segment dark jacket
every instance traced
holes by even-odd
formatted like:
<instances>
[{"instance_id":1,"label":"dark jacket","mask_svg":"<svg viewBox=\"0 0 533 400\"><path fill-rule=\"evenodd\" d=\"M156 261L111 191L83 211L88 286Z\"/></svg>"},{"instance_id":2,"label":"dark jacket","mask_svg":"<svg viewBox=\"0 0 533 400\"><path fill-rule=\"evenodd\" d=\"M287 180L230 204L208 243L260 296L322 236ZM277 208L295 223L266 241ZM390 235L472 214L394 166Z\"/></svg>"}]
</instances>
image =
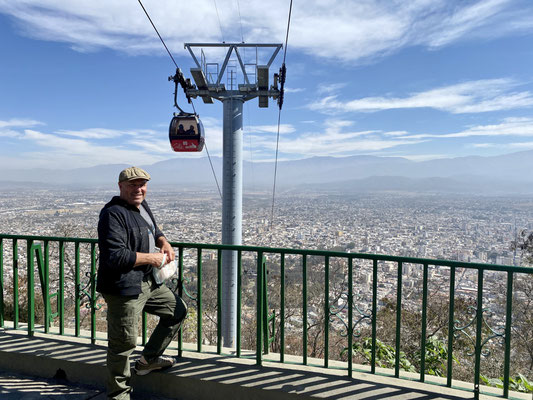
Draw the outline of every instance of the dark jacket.
<instances>
[{"instance_id":1,"label":"dark jacket","mask_svg":"<svg viewBox=\"0 0 533 400\"><path fill-rule=\"evenodd\" d=\"M145 274L151 273L151 266L147 264L133 268L136 261L136 252L149 253L149 226L136 207L129 204L120 197L116 196L101 209L98 226L99 264L96 289L99 293L132 296L141 294L141 283ZM152 213L145 200L142 205L144 205L153 222L155 227L155 241L164 234L158 228Z\"/></svg>"}]
</instances>

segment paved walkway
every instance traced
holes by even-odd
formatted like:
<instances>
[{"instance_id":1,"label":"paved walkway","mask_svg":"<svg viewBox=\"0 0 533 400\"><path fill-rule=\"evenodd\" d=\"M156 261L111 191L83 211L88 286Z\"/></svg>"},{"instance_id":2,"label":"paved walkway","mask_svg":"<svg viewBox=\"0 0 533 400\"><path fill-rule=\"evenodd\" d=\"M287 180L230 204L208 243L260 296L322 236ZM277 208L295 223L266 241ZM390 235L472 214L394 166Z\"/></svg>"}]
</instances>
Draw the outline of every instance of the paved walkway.
<instances>
[{"instance_id":1,"label":"paved walkway","mask_svg":"<svg viewBox=\"0 0 533 400\"><path fill-rule=\"evenodd\" d=\"M105 400L106 397L102 390L88 386L72 384L60 379L48 379L38 378L27 375L17 374L5 371L0 371L0 399L5 400L56 399L57 400L63 399L76 400Z\"/></svg>"},{"instance_id":2,"label":"paved walkway","mask_svg":"<svg viewBox=\"0 0 533 400\"><path fill-rule=\"evenodd\" d=\"M348 400L472 400L471 384L465 384L466 391L416 381L417 375L410 376L413 380L392 378L381 374L384 370L375 375L363 372L354 372L350 379L343 369L313 367L287 363L283 364L265 361L262 366L257 366L255 359L227 357L211 353L184 352L174 367L164 372L154 372L145 376L132 376L133 400L165 400L173 398L192 400L237 399L271 400L309 400L313 399ZM37 333L30 337L24 331L0 330L0 399L83 399L106 400L103 387L106 377L105 361L107 349L105 343L91 344L88 339ZM513 393L513 398L531 400L531 395ZM499 389L483 388L496 394L501 393ZM175 355L176 350L168 349L168 354ZM430 377L437 384L441 378ZM133 358L140 356L139 347ZM487 396L480 396L481 399L494 399Z\"/></svg>"},{"instance_id":3,"label":"paved walkway","mask_svg":"<svg viewBox=\"0 0 533 400\"><path fill-rule=\"evenodd\" d=\"M82 385L69 382L63 379L47 379L9 372L0 370L0 398L3 400L31 400L36 399L45 400L49 399L60 400L66 399L71 400L106 400L105 390L86 385ZM159 396L151 395L149 400L169 400L169 399ZM131 399L138 400L145 400L146 396L134 395Z\"/></svg>"}]
</instances>

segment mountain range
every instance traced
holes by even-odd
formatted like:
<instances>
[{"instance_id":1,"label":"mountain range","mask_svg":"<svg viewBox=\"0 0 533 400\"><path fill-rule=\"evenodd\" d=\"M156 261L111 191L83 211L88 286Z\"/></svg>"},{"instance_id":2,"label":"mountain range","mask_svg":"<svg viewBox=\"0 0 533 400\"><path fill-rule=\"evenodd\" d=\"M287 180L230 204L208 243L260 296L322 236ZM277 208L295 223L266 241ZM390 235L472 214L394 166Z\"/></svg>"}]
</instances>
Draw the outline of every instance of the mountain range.
<instances>
[{"instance_id":1,"label":"mountain range","mask_svg":"<svg viewBox=\"0 0 533 400\"><path fill-rule=\"evenodd\" d=\"M306 159L278 162L276 174L276 186L283 190L332 191L342 193L393 191L502 195L533 194L533 151L524 151L491 157L472 156L421 161L416 162L400 157L366 156L332 157L314 157ZM87 168L67 169L50 169L4 170L2 181L10 187L50 185L86 187L116 187L116 178L121 170L130 165L120 164L107 164ZM211 165L217 176L218 183L222 188L222 158L211 157L211 164L208 157L197 158L174 158L148 165L139 164L151 174L153 186L172 185L174 189L217 188ZM274 162L243 162L243 177L245 190L272 190L275 166Z\"/></svg>"}]
</instances>

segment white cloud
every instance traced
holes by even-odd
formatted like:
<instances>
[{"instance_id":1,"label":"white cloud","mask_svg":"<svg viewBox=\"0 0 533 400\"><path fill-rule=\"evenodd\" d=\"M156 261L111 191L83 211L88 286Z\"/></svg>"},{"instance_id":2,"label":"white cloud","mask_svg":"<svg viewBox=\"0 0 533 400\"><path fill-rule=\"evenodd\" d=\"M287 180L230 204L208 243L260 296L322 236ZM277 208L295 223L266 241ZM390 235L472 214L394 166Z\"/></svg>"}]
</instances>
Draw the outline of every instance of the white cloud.
<instances>
[{"instance_id":1,"label":"white cloud","mask_svg":"<svg viewBox=\"0 0 533 400\"><path fill-rule=\"evenodd\" d=\"M155 154L144 149L138 149L134 147L127 147L119 145L105 146L92 144L89 140L67 138L34 130L27 129L24 132L22 139L31 142L31 147L36 149L34 151L30 150L22 153L20 159L24 161L23 168L37 167L60 168L66 165L81 167L92 166L101 164L116 163L131 163L141 159L145 163L152 163L169 158Z\"/></svg>"},{"instance_id":2,"label":"white cloud","mask_svg":"<svg viewBox=\"0 0 533 400\"><path fill-rule=\"evenodd\" d=\"M43 146L56 148L72 152L85 153L88 146L89 142L83 140L63 138L55 135L43 133L35 130L26 129L24 132L24 139L30 140L35 143L36 142Z\"/></svg>"},{"instance_id":3,"label":"white cloud","mask_svg":"<svg viewBox=\"0 0 533 400\"><path fill-rule=\"evenodd\" d=\"M509 147L515 149L519 149L523 150L525 149L529 149L533 148L533 142L518 142L514 143L509 143Z\"/></svg>"},{"instance_id":4,"label":"white cloud","mask_svg":"<svg viewBox=\"0 0 533 400\"><path fill-rule=\"evenodd\" d=\"M305 91L305 88L291 88L285 87L284 89L285 93L299 93Z\"/></svg>"},{"instance_id":5,"label":"white cloud","mask_svg":"<svg viewBox=\"0 0 533 400\"><path fill-rule=\"evenodd\" d=\"M276 133L277 135L278 129L278 125L252 125L246 127L246 134L263 133ZM279 129L280 134L287 134L295 132L295 128L290 124L280 124Z\"/></svg>"},{"instance_id":6,"label":"white cloud","mask_svg":"<svg viewBox=\"0 0 533 400\"><path fill-rule=\"evenodd\" d=\"M405 136L409 133L405 131L390 131L383 134L386 136L391 136L395 137L400 136Z\"/></svg>"},{"instance_id":7,"label":"white cloud","mask_svg":"<svg viewBox=\"0 0 533 400\"><path fill-rule=\"evenodd\" d=\"M444 46L462 40L477 37L494 37L533 30L531 4L523 0L422 0L398 1L364 0L360 1L344 0L310 0L303 3L295 2L291 20L289 47L311 55L350 62L363 61L391 53L408 46L423 45L432 48ZM13 16L19 23L20 28L26 35L39 39L66 42L79 51L91 51L103 47L133 54L157 53L165 54L153 29L137 2L126 0L93 1L73 0L66 2L62 0L0 0L0 12ZM261 42L265 41L283 43L287 29L288 2L284 0L237 2L238 10L233 0L218 0L218 16L213 3L209 1L179 2L168 0L145 0L144 4L170 49L177 54L183 51L183 42Z\"/></svg>"},{"instance_id":8,"label":"white cloud","mask_svg":"<svg viewBox=\"0 0 533 400\"><path fill-rule=\"evenodd\" d=\"M533 142L514 142L512 143L481 143L473 144L472 147L486 149L484 148L489 148L506 149L514 151L519 150L526 150L533 149Z\"/></svg>"},{"instance_id":9,"label":"white cloud","mask_svg":"<svg viewBox=\"0 0 533 400\"><path fill-rule=\"evenodd\" d=\"M472 81L442 87L421 92L413 93L405 97L368 97L359 99L343 101L339 100L337 95L328 96L317 102L311 103L308 107L313 110L328 112L373 112L392 109L427 108L432 108L457 114L462 113L477 113L520 108L533 106L533 94L528 91L513 91L518 85L514 80L502 78Z\"/></svg>"},{"instance_id":10,"label":"white cloud","mask_svg":"<svg viewBox=\"0 0 533 400\"><path fill-rule=\"evenodd\" d=\"M333 83L325 84L323 83L318 85L317 92L318 94L322 95L326 94L330 94L338 92L342 89L347 86L347 83Z\"/></svg>"},{"instance_id":11,"label":"white cloud","mask_svg":"<svg viewBox=\"0 0 533 400\"><path fill-rule=\"evenodd\" d=\"M59 130L55 133L59 134L87 139L110 139L128 135L129 136L140 136L153 135L157 132L150 130L140 130L136 131L124 130L118 130L102 128L89 128L91 129L77 130L78 131L70 130Z\"/></svg>"},{"instance_id":12,"label":"white cloud","mask_svg":"<svg viewBox=\"0 0 533 400\"><path fill-rule=\"evenodd\" d=\"M475 143L471 145L471 146L475 148L492 148L497 147L500 145L493 143Z\"/></svg>"},{"instance_id":13,"label":"white cloud","mask_svg":"<svg viewBox=\"0 0 533 400\"><path fill-rule=\"evenodd\" d=\"M169 156L171 150L171 146L168 139L166 140L161 139L143 140L132 140L130 143L147 151L153 154L161 154Z\"/></svg>"},{"instance_id":14,"label":"white cloud","mask_svg":"<svg viewBox=\"0 0 533 400\"><path fill-rule=\"evenodd\" d=\"M458 132L446 134L429 134L407 135L402 138L418 139L431 138L460 138L480 136L484 136L488 137L493 136L512 136L533 137L533 118L507 118L498 124L482 125L471 127L465 130Z\"/></svg>"},{"instance_id":15,"label":"white cloud","mask_svg":"<svg viewBox=\"0 0 533 400\"><path fill-rule=\"evenodd\" d=\"M20 137L20 132L14 130L8 129L4 129L0 128L0 137L12 137L10 138Z\"/></svg>"},{"instance_id":16,"label":"white cloud","mask_svg":"<svg viewBox=\"0 0 533 400\"><path fill-rule=\"evenodd\" d=\"M0 129L3 128L28 128L40 125L44 125L44 123L39 121L28 119L9 119L11 120L4 121L0 120Z\"/></svg>"},{"instance_id":17,"label":"white cloud","mask_svg":"<svg viewBox=\"0 0 533 400\"><path fill-rule=\"evenodd\" d=\"M484 0L469 4L465 4L461 7L454 8L452 4L448 12L441 13L437 16L442 19L439 21L431 17L425 21L420 21L420 25L427 28L423 30L424 36L419 36L419 41L433 47L441 47L457 40L469 33L485 25L489 22L493 22L497 21L500 14L506 11L507 6L512 5L512 0ZM435 24L432 29L431 24ZM496 29L502 29L497 26Z\"/></svg>"},{"instance_id":18,"label":"white cloud","mask_svg":"<svg viewBox=\"0 0 533 400\"><path fill-rule=\"evenodd\" d=\"M324 130L320 132L309 132L283 137L279 144L279 151L283 154L290 154L292 158L316 156L340 156L373 152L392 148L403 145L420 143L425 140L406 138L397 138L382 139L388 133L374 130L365 131L349 130L354 122L343 120L328 120L323 123ZM266 159L270 159L276 147L276 142L265 136L253 136L254 148L254 160L258 161L257 156L264 152Z\"/></svg>"},{"instance_id":19,"label":"white cloud","mask_svg":"<svg viewBox=\"0 0 533 400\"><path fill-rule=\"evenodd\" d=\"M162 47L156 34L138 3L127 0L111 0L103 2L89 2L82 0L73 0L66 2L59 0L23 0L15 2L7 0L0 0L0 11L15 17L25 35L39 39L70 43L76 51L92 51L103 47L134 54L143 54L161 51ZM213 26L213 24L198 24L197 20L216 22L216 15L210 4L167 1L145 1L144 4L171 49L183 49L183 42L200 41L213 41L215 32L201 27ZM185 14L188 18L181 18Z\"/></svg>"},{"instance_id":20,"label":"white cloud","mask_svg":"<svg viewBox=\"0 0 533 400\"><path fill-rule=\"evenodd\" d=\"M358 154L383 150L392 148L403 145L419 143L422 141L398 140L365 139L346 141L335 141L330 138L317 136L310 136L302 137L290 140L284 140L280 145L280 152L309 157L310 156L337 156Z\"/></svg>"},{"instance_id":21,"label":"white cloud","mask_svg":"<svg viewBox=\"0 0 533 400\"><path fill-rule=\"evenodd\" d=\"M417 155L401 155L402 158L405 158L412 161L419 162L437 159L449 158L451 156L448 154L421 154Z\"/></svg>"}]
</instances>

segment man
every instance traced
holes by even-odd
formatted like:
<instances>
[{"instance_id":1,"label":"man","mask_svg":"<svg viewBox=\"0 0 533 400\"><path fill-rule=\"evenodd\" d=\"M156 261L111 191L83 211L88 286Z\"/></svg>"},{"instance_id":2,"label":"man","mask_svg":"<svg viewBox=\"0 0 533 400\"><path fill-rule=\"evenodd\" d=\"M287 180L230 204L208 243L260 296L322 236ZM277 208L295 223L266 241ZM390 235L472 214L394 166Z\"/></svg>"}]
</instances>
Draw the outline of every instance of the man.
<instances>
[{"instance_id":1,"label":"man","mask_svg":"<svg viewBox=\"0 0 533 400\"><path fill-rule=\"evenodd\" d=\"M107 366L108 372L107 386L109 399L129 399L132 391L130 383L131 374L129 358L136 346L138 335L138 319L143 310L160 318L158 324L144 347L141 358L135 362L135 370L138 375L144 375L154 370L170 367L175 363L175 358L161 356L177 332L187 312L184 302L165 285L155 283L152 274L153 268L160 268L175 258L174 250L158 227L145 199L150 175L145 171L136 167L130 167L120 172L118 184L121 196L116 196L101 209L98 227L98 237L100 254L97 281L97 291L102 294L107 304L108 338Z\"/></svg>"}]
</instances>

